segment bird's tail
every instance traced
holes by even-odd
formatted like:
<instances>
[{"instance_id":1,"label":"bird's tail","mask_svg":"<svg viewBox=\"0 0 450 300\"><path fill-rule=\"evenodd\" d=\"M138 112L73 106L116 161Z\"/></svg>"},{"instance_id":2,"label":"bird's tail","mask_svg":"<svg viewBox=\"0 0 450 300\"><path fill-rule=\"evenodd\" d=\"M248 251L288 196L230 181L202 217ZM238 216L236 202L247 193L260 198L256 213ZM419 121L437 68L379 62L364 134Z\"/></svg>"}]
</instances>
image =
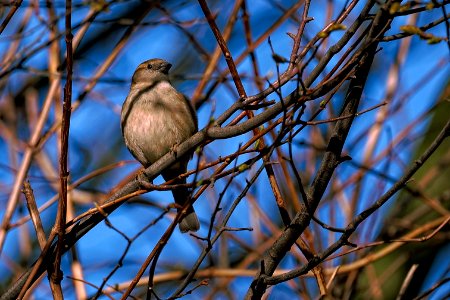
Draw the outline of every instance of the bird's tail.
<instances>
[{"instance_id":1,"label":"bird's tail","mask_svg":"<svg viewBox=\"0 0 450 300\"><path fill-rule=\"evenodd\" d=\"M182 220L180 221L179 226L180 231L184 233L190 231L194 232L199 230L200 224L197 216L192 205L188 209L186 214ZM178 205L182 206L189 200L190 194L188 189L184 187L171 190L175 201ZM175 177L179 174L184 172L177 171L173 169L169 169L162 173L165 180L167 181ZM173 184L185 184L187 179L183 178L185 179L176 180Z\"/></svg>"},{"instance_id":2,"label":"bird's tail","mask_svg":"<svg viewBox=\"0 0 450 300\"><path fill-rule=\"evenodd\" d=\"M184 233L190 231L194 231L194 232L199 230L200 226L198 218L192 206L191 205L188 209L186 214L182 220L180 221L179 226L180 231ZM176 203L180 205L181 206L185 204L189 199L189 191L185 188L181 188L177 189L174 189L172 192Z\"/></svg>"},{"instance_id":3,"label":"bird's tail","mask_svg":"<svg viewBox=\"0 0 450 300\"><path fill-rule=\"evenodd\" d=\"M184 233L186 232L191 231L195 232L199 230L200 226L198 218L193 208L191 206L186 216L180 221L179 226L180 231Z\"/></svg>"}]
</instances>

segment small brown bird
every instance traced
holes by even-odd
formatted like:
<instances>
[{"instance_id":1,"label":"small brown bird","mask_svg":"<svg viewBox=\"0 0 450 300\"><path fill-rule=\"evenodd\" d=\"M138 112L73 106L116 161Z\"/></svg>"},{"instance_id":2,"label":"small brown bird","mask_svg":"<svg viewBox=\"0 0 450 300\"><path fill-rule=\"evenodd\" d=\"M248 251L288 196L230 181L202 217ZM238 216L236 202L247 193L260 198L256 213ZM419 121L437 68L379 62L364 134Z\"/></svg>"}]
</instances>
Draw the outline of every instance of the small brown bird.
<instances>
[{"instance_id":1,"label":"small brown bird","mask_svg":"<svg viewBox=\"0 0 450 300\"><path fill-rule=\"evenodd\" d=\"M172 65L163 59L150 59L140 64L134 73L129 94L123 104L121 115L121 127L126 146L135 158L146 168L173 149L173 146L179 144L194 134L198 129L196 113L189 100L172 86L169 80L168 73ZM162 173L163 178L168 181L187 171L187 165L191 155L186 155L177 160L175 164L165 169ZM179 223L180 232L197 231L200 226L197 216L191 205L186 215ZM176 203L183 206L190 196L187 188L177 188L172 191ZM186 178L176 180L174 184L186 183Z\"/></svg>"}]
</instances>

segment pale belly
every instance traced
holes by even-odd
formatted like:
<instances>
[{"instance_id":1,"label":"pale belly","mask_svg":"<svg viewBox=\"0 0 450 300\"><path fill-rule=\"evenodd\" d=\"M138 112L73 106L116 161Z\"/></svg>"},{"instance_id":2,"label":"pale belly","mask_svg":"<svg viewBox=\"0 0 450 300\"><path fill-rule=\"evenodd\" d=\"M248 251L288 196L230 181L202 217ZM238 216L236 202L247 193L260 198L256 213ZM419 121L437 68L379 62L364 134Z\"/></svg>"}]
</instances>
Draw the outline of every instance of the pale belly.
<instances>
[{"instance_id":1,"label":"pale belly","mask_svg":"<svg viewBox=\"0 0 450 300\"><path fill-rule=\"evenodd\" d=\"M124 131L124 135L127 146L135 157L138 160L145 166L150 165L172 149L174 145L181 143L192 135L195 131L194 122L190 117L186 118L186 112L189 117L189 111L184 111L184 107L170 107L159 105L147 105L145 108L141 107L132 107L129 113Z\"/></svg>"}]
</instances>

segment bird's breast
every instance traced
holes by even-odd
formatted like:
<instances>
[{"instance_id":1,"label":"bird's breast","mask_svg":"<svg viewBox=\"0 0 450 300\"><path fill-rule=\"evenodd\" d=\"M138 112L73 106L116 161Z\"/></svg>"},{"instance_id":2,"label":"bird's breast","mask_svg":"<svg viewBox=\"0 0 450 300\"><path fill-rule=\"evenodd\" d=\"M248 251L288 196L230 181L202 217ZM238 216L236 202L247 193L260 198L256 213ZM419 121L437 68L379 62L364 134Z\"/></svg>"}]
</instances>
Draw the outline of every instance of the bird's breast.
<instances>
[{"instance_id":1,"label":"bird's breast","mask_svg":"<svg viewBox=\"0 0 450 300\"><path fill-rule=\"evenodd\" d=\"M150 93L131 93L122 112L122 124L125 141L132 154L144 165L149 165L171 150L174 145L180 143L195 133L196 125L188 106L186 102L180 100L180 94L173 89L163 85Z\"/></svg>"}]
</instances>

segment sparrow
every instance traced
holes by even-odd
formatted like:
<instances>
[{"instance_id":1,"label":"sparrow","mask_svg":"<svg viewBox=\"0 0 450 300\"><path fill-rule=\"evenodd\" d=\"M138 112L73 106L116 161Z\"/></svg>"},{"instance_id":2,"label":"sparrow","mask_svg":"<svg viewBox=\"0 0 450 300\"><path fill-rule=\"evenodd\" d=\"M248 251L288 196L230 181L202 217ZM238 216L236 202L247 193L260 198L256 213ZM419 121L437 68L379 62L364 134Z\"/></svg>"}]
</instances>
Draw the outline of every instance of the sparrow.
<instances>
[{"instance_id":1,"label":"sparrow","mask_svg":"<svg viewBox=\"0 0 450 300\"><path fill-rule=\"evenodd\" d=\"M156 58L145 61L138 66L133 75L129 93L123 104L121 114L121 128L125 143L132 155L146 168L152 164L168 152L173 151L174 146L184 141L198 131L197 117L193 107L188 99L174 88L169 80L169 71L172 65L163 59ZM187 166L192 154L188 154L177 159L177 162L165 169L161 174L166 181L176 178L187 171ZM179 224L180 232L197 231L200 227L199 220L192 205ZM179 206L183 206L189 199L190 194L187 187L172 189L174 200ZM186 178L175 180L174 184L186 184Z\"/></svg>"}]
</instances>

